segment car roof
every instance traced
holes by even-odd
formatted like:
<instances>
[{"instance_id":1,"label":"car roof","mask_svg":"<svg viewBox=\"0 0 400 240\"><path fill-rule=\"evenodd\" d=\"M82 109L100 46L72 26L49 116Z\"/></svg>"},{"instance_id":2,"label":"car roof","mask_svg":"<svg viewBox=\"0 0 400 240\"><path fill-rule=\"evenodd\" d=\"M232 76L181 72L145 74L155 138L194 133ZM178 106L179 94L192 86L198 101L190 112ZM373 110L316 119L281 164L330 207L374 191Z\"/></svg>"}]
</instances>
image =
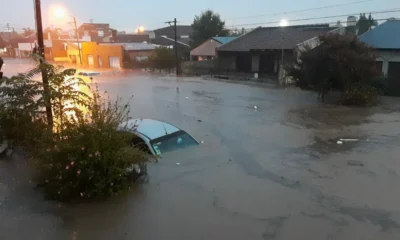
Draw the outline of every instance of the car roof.
<instances>
[{"instance_id":1,"label":"car roof","mask_svg":"<svg viewBox=\"0 0 400 240\"><path fill-rule=\"evenodd\" d=\"M171 124L164 122L156 120L150 119L142 119L138 118L136 119L132 119L126 122L122 123L119 127L129 131L130 132L136 132L146 137L150 140L153 140L163 136L171 134L180 131L181 129ZM135 126L137 126L136 130L134 130Z\"/></svg>"}]
</instances>

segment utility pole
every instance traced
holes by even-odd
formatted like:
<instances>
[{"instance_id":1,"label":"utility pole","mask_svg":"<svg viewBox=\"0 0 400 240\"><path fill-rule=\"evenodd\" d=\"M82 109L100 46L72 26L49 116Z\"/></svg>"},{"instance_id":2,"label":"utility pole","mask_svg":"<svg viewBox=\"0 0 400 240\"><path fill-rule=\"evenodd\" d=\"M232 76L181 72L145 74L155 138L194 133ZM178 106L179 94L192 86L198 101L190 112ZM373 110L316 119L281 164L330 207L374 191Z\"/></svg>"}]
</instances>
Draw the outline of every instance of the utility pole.
<instances>
[{"instance_id":1,"label":"utility pole","mask_svg":"<svg viewBox=\"0 0 400 240\"><path fill-rule=\"evenodd\" d=\"M41 65L44 61L45 53L44 55L44 50L43 29L42 22L41 5L40 0L34 0L35 6L36 28L37 32L38 48L38 52L41 57L40 60ZM53 117L51 104L50 93L50 89L48 79L47 70L43 67L41 71L42 73L42 78L44 94L43 98L44 98L45 103L47 120L48 124L52 129L53 125Z\"/></svg>"},{"instance_id":2,"label":"utility pole","mask_svg":"<svg viewBox=\"0 0 400 240\"><path fill-rule=\"evenodd\" d=\"M179 66L178 53L177 36L177 22L176 18L173 19L175 20L166 22L167 23L171 26L171 23L175 24L174 25L174 42L175 58L176 72L176 76L178 76L180 75Z\"/></svg>"},{"instance_id":3,"label":"utility pole","mask_svg":"<svg viewBox=\"0 0 400 240\"><path fill-rule=\"evenodd\" d=\"M76 19L77 18L73 17L73 21L72 23L75 31L76 41L77 39L78 48L80 63L82 66L82 57L80 43L78 32L77 26Z\"/></svg>"},{"instance_id":4,"label":"utility pole","mask_svg":"<svg viewBox=\"0 0 400 240\"><path fill-rule=\"evenodd\" d=\"M7 23L7 26L9 38L9 43L11 43L11 36L10 25L11 24Z\"/></svg>"}]
</instances>

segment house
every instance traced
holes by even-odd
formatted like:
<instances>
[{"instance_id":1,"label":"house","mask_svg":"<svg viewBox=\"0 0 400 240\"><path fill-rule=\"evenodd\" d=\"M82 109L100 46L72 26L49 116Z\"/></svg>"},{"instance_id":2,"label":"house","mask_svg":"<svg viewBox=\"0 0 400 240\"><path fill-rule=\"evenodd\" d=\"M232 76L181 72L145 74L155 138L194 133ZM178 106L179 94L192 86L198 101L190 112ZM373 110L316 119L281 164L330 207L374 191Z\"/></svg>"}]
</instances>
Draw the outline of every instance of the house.
<instances>
[{"instance_id":1,"label":"house","mask_svg":"<svg viewBox=\"0 0 400 240\"><path fill-rule=\"evenodd\" d=\"M206 41L196 48L190 51L190 60L198 61L205 60L214 59L216 56L216 48L220 47L220 46L229 42L235 39L237 37L214 37L207 40Z\"/></svg>"},{"instance_id":2,"label":"house","mask_svg":"<svg viewBox=\"0 0 400 240\"><path fill-rule=\"evenodd\" d=\"M142 43L135 43L129 42L131 43L107 43L101 44L99 45L108 46L121 46L123 47L124 55L124 67L134 67L138 65L136 64L146 60L150 57L153 52L153 50L157 48L158 47L154 45L149 43L144 42Z\"/></svg>"},{"instance_id":3,"label":"house","mask_svg":"<svg viewBox=\"0 0 400 240\"><path fill-rule=\"evenodd\" d=\"M82 48L82 61L83 65L88 67L103 68L122 68L124 60L124 50L122 45L116 44L100 44L96 42L81 42Z\"/></svg>"},{"instance_id":4,"label":"house","mask_svg":"<svg viewBox=\"0 0 400 240\"><path fill-rule=\"evenodd\" d=\"M99 23L85 23L78 27L78 34L81 38L87 40L85 41L99 42L97 43L108 42L114 42L116 35L117 31L111 28L109 24Z\"/></svg>"},{"instance_id":5,"label":"house","mask_svg":"<svg viewBox=\"0 0 400 240\"><path fill-rule=\"evenodd\" d=\"M377 61L377 66L384 76L388 78L389 89L393 89L396 88L400 90L400 19L390 19L371 30L363 34L359 38L360 40L375 48L377 51L378 58Z\"/></svg>"},{"instance_id":6,"label":"house","mask_svg":"<svg viewBox=\"0 0 400 240\"><path fill-rule=\"evenodd\" d=\"M193 28L189 25L179 25L176 27L177 35L177 39L178 53L181 57L185 58L189 58L190 48L189 41L190 43L190 37L193 31ZM173 26L169 26L167 27L166 27L154 30L154 39L151 40L151 43L159 46L174 47L175 41L175 27Z\"/></svg>"},{"instance_id":7,"label":"house","mask_svg":"<svg viewBox=\"0 0 400 240\"><path fill-rule=\"evenodd\" d=\"M299 44L314 38L322 34L325 34L337 28L324 25L306 25L282 27L260 27L229 42L217 48L217 53L218 59L217 68L221 70L227 71L251 73L257 73L262 77L271 77L275 79L279 76L279 70L283 64L288 64L294 60L297 54L296 49Z\"/></svg>"}]
</instances>

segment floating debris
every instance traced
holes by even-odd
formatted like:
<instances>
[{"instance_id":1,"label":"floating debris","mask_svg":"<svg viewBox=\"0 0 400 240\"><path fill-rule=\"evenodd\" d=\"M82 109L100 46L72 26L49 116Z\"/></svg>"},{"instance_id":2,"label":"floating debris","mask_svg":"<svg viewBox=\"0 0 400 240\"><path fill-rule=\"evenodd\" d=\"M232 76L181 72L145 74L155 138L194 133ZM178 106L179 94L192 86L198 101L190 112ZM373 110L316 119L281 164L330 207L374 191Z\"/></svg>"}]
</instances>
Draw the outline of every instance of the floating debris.
<instances>
[{"instance_id":1,"label":"floating debris","mask_svg":"<svg viewBox=\"0 0 400 240\"><path fill-rule=\"evenodd\" d=\"M254 109L258 109L258 107L256 106L254 106Z\"/></svg>"},{"instance_id":2,"label":"floating debris","mask_svg":"<svg viewBox=\"0 0 400 240\"><path fill-rule=\"evenodd\" d=\"M359 139L341 139L343 138L339 139L340 141L345 142L352 142L359 141Z\"/></svg>"},{"instance_id":3,"label":"floating debris","mask_svg":"<svg viewBox=\"0 0 400 240\"><path fill-rule=\"evenodd\" d=\"M361 162L357 160L348 160L347 163L349 166L360 166L361 167L365 165Z\"/></svg>"},{"instance_id":4,"label":"floating debris","mask_svg":"<svg viewBox=\"0 0 400 240\"><path fill-rule=\"evenodd\" d=\"M176 165L180 165L180 163L176 163Z\"/></svg>"},{"instance_id":5,"label":"floating debris","mask_svg":"<svg viewBox=\"0 0 400 240\"><path fill-rule=\"evenodd\" d=\"M340 145L344 143L341 141L337 141L337 145L338 143Z\"/></svg>"}]
</instances>

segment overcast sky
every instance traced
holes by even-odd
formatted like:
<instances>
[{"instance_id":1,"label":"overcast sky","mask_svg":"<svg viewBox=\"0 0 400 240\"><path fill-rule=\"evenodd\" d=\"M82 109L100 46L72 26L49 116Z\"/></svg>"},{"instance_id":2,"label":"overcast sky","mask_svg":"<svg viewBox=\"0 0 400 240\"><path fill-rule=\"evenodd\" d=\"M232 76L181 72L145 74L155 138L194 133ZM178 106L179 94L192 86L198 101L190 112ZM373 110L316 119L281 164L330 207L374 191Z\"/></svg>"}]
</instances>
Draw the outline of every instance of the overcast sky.
<instances>
[{"instance_id":1,"label":"overcast sky","mask_svg":"<svg viewBox=\"0 0 400 240\"><path fill-rule=\"evenodd\" d=\"M287 12L332 5L356 2L361 0L339 0L335 1L319 0L42 0L42 10L44 26L65 27L68 20L55 19L52 14L52 7L57 6L64 6L70 14L75 16L79 24L91 21L101 23L108 23L115 29L132 31L142 24L147 29L153 29L166 26L165 21L172 20L175 16L181 24L190 24L195 16L204 10L210 9L220 14L229 28L235 27L239 28L243 27L250 28L256 27L262 24L240 26L244 24L275 22L285 18L292 24L315 23L322 23L340 20L344 21L346 17L338 17L299 22L290 22L290 20L297 19L350 14L398 8L398 12L379 14L373 14L374 18L378 19L392 17L400 18L400 0L373 0L336 7L300 12L283 14ZM0 0L0 31L5 31L7 22L17 31L21 31L23 27L34 27L34 15L33 0ZM269 24L268 26L277 24Z\"/></svg>"}]
</instances>

